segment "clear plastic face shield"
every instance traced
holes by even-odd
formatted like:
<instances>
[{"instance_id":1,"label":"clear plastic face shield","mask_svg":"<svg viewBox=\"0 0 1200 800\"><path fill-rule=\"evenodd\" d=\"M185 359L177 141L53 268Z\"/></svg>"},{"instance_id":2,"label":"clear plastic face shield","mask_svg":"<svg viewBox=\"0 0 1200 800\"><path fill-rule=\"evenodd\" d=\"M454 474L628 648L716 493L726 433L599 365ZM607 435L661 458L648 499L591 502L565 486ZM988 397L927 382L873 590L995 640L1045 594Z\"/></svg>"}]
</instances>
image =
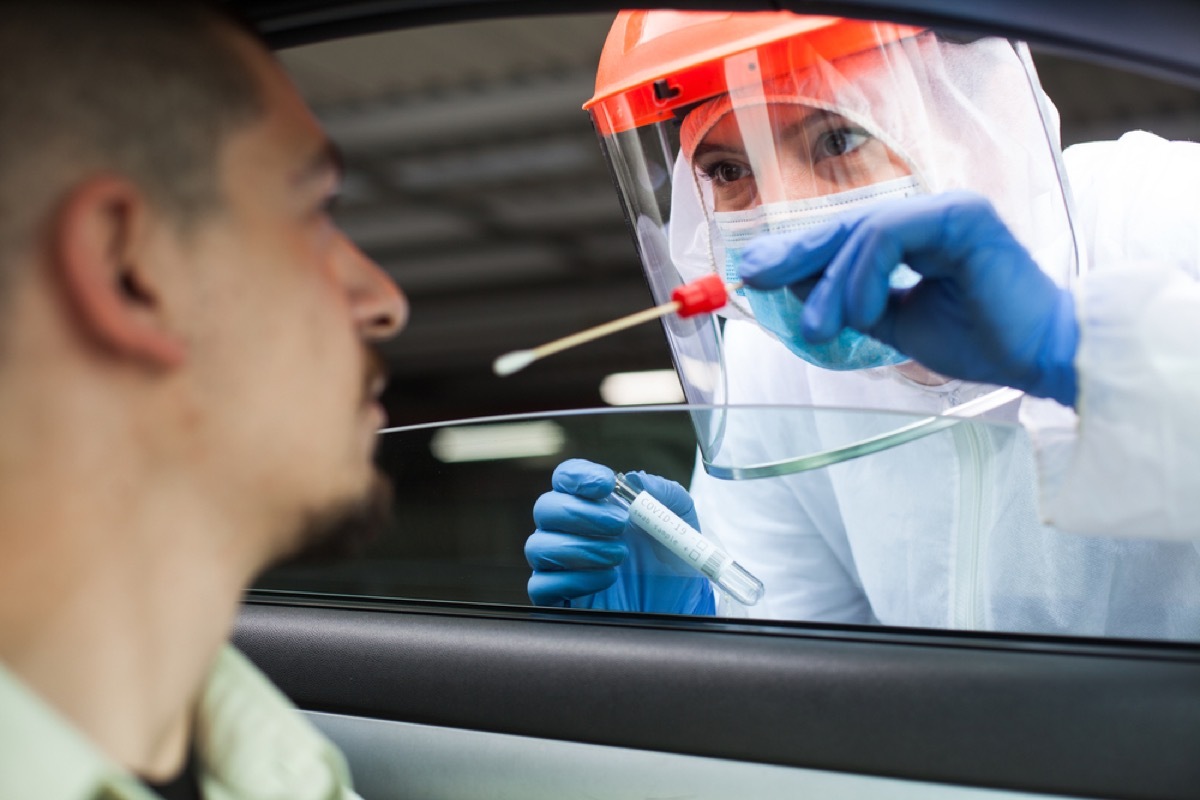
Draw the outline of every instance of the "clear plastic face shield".
<instances>
[{"instance_id":1,"label":"clear plastic face shield","mask_svg":"<svg viewBox=\"0 0 1200 800\"><path fill-rule=\"evenodd\" d=\"M597 79L597 94L588 105L633 229L655 302L666 302L674 287L713 272L735 281L741 252L752 238L825 224L843 212L883 200L966 188L987 196L1016 235L1055 280L1065 285L1078 268L1059 152L1056 114L1041 90L1025 45L991 37L962 44L907 26L777 13L658 12L623 12L609 35ZM751 321L785 345L796 361L778 368L842 372L904 368L905 357L886 345L847 328L832 343L810 344L798 334L803 301L787 289L765 292L742 289L720 313L727 318ZM666 319L667 337L689 404L722 406L730 397L719 319ZM705 466L729 461L722 451L730 409L698 411L694 414ZM896 287L912 285L919 277L902 265L891 276ZM779 452L770 454L778 462L806 454ZM906 411L899 396L894 411Z\"/></svg>"}]
</instances>

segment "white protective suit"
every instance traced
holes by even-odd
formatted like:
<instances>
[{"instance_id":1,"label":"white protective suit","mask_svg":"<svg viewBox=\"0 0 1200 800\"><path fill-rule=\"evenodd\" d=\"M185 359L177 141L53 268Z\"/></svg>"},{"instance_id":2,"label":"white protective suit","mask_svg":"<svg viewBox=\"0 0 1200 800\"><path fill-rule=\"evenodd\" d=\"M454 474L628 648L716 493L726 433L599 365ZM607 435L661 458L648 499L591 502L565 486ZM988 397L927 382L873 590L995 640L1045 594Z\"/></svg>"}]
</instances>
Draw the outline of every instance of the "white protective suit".
<instances>
[{"instance_id":1,"label":"white protective suit","mask_svg":"<svg viewBox=\"0 0 1200 800\"><path fill-rule=\"evenodd\" d=\"M756 481L722 482L697 469L691 488L704 532L723 541L733 557L764 582L767 594L753 614L774 618L949 628L1168 639L1200 640L1200 494L1190 486L1200 471L1200 359L1193 346L1200 326L1200 145L1168 142L1136 132L1116 141L1072 147L1065 156L1089 268L1079 290L1081 341L1078 357L1080 419L1051 401L1025 397L1004 411L1036 440L1015 427L964 425L884 452L817 471ZM751 323L731 319L724 330L729 403L894 408L939 412L992 389L955 380L932 388L909 381L892 368L837 373L810 366ZM759 460L754 449L790 436L838 445L878 430L854 431L862 417L818 414L781 416L775 428L765 420L729 428L726 445L749 464ZM1042 515L1071 534L1041 524L1038 493Z\"/></svg>"}]
</instances>

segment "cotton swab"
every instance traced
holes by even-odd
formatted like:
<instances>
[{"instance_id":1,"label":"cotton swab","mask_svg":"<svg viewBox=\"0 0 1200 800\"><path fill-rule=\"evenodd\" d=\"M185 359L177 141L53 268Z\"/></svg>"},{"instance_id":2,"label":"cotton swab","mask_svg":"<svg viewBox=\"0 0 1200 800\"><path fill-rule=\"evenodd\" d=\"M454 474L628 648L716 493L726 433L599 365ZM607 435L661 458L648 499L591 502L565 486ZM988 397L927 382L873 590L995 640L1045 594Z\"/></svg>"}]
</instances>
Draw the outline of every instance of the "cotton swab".
<instances>
[{"instance_id":1,"label":"cotton swab","mask_svg":"<svg viewBox=\"0 0 1200 800\"><path fill-rule=\"evenodd\" d=\"M493 371L498 376L505 377L520 371L532 363L545 357L671 313L677 313L680 317L685 318L717 310L726 304L729 293L742 288L742 281L726 283L719 276L713 274L678 287L672 292L671 301L629 315L561 338L531 349L512 351L501 356L493 362Z\"/></svg>"}]
</instances>

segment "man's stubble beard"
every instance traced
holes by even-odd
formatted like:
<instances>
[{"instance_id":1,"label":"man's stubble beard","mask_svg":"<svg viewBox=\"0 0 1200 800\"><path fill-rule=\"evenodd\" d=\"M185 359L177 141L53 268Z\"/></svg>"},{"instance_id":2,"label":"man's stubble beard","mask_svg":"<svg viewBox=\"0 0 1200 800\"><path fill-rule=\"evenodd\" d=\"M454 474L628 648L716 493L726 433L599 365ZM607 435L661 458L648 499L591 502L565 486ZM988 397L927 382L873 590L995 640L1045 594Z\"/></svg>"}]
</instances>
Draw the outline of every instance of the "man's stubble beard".
<instances>
[{"instance_id":1,"label":"man's stubble beard","mask_svg":"<svg viewBox=\"0 0 1200 800\"><path fill-rule=\"evenodd\" d=\"M345 500L316 511L309 512L300 525L294 538L295 546L269 566L272 568L294 565L314 565L334 563L357 555L389 529L392 521L393 490L390 482L380 473L376 472L368 489L356 498Z\"/></svg>"}]
</instances>

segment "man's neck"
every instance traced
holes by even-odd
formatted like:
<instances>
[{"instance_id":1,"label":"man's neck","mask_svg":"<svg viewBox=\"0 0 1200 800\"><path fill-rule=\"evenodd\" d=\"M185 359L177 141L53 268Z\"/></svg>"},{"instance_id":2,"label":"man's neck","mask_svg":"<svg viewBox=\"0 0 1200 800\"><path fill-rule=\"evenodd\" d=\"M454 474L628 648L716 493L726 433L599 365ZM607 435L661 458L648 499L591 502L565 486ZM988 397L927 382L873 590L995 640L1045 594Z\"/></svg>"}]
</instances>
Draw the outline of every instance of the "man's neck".
<instances>
[{"instance_id":1,"label":"man's neck","mask_svg":"<svg viewBox=\"0 0 1200 800\"><path fill-rule=\"evenodd\" d=\"M197 704L214 659L229 634L244 589L267 557L270 544L257 530L263 519L247 517L246 504L213 490L214 475L197 464L206 453L190 375L147 375L91 347L81 347L77 327L63 322L58 272L38 264L29 282L17 285L0 374L0 660L116 763L150 780L171 776L182 765Z\"/></svg>"},{"instance_id":2,"label":"man's neck","mask_svg":"<svg viewBox=\"0 0 1200 800\"><path fill-rule=\"evenodd\" d=\"M150 781L174 775L184 763L196 706L215 656L228 637L247 577L235 574L217 553L196 552L185 530L187 522L164 520L155 528L160 547L144 547L154 536L139 536L115 523L80 519L66 525L73 502L32 519L14 519L11 513L0 514L0 539L5 553L21 553L20 558L0 560L0 660L113 760ZM143 527L146 520L129 519L125 525ZM4 513L15 509L0 502Z\"/></svg>"}]
</instances>

